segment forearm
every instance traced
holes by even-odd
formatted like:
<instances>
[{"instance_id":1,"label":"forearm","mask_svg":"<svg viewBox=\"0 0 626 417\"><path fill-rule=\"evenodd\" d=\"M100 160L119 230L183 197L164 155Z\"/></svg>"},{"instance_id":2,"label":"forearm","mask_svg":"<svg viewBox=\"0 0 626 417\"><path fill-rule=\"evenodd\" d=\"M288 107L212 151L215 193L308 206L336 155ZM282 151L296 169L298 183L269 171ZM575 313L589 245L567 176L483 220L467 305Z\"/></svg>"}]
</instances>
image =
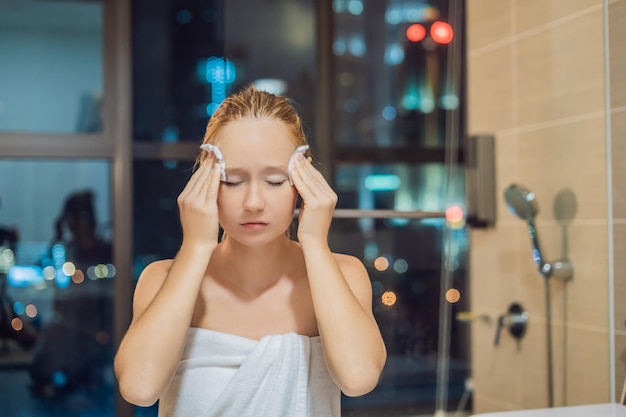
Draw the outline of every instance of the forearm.
<instances>
[{"instance_id":1,"label":"forearm","mask_svg":"<svg viewBox=\"0 0 626 417\"><path fill-rule=\"evenodd\" d=\"M201 253L195 248L182 246L173 263L162 285L142 314L134 319L118 350L115 360L115 368L122 395L132 403L145 406L154 403L168 386L177 367L185 345L186 335L191 322L201 283L207 267L207 253Z\"/></svg>"},{"instance_id":2,"label":"forearm","mask_svg":"<svg viewBox=\"0 0 626 417\"><path fill-rule=\"evenodd\" d=\"M327 364L332 377L346 395L363 395L375 387L386 358L386 353L379 329L372 315L362 305L352 291L333 255L326 245L312 245L303 248L316 317Z\"/></svg>"}]
</instances>

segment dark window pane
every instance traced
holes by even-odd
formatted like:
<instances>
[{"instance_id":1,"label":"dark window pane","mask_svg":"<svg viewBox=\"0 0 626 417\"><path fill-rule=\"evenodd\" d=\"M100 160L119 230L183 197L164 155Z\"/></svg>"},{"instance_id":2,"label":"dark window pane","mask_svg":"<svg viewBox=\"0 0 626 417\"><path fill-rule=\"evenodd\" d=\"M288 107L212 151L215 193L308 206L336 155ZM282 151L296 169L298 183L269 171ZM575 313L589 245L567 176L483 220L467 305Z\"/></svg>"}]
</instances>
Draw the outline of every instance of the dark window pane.
<instances>
[{"instance_id":1,"label":"dark window pane","mask_svg":"<svg viewBox=\"0 0 626 417\"><path fill-rule=\"evenodd\" d=\"M465 192L462 171L458 170L450 174L446 165L439 163L434 163L417 165L395 164L338 164L335 176L336 190L339 196L338 207L343 208L376 209L388 209L404 211L444 211L450 203L462 204L465 200ZM389 220L400 224L407 223L402 219ZM451 174L450 185L445 184Z\"/></svg>"},{"instance_id":2,"label":"dark window pane","mask_svg":"<svg viewBox=\"0 0 626 417\"><path fill-rule=\"evenodd\" d=\"M377 387L368 395L354 398L346 397L342 399L343 415L347 417L425 415L433 413L436 393L440 324L440 302L446 298L441 294L442 262L444 257L452 288L459 290L460 300L449 306L452 318L458 312L467 310L469 298L466 281L467 234L465 228L452 231L444 228L443 220L425 222L413 220L400 226L391 219L334 219L329 241L333 251L350 254L361 259L367 267L372 284L374 314L382 333L388 352L388 359ZM448 390L448 409L456 409L464 393L466 380L471 375L467 352L469 329L457 320L451 320L449 329L450 347ZM441 247L449 248L443 253Z\"/></svg>"},{"instance_id":3,"label":"dark window pane","mask_svg":"<svg viewBox=\"0 0 626 417\"><path fill-rule=\"evenodd\" d=\"M223 57L223 12L220 0L190 1L154 0L135 0L132 5L133 79L134 118L133 129L135 139L169 142L181 140L196 140L201 137L208 118L206 107L211 97L211 86L207 82L201 67L211 57Z\"/></svg>"},{"instance_id":4,"label":"dark window pane","mask_svg":"<svg viewBox=\"0 0 626 417\"><path fill-rule=\"evenodd\" d=\"M103 87L102 48L102 5L100 1L78 2L60 2L14 1L0 3L0 54L2 61L0 68L0 131L29 131L59 133L98 132L102 131L101 108Z\"/></svg>"},{"instance_id":5,"label":"dark window pane","mask_svg":"<svg viewBox=\"0 0 626 417\"><path fill-rule=\"evenodd\" d=\"M177 198L191 176L194 162L160 161L135 161L134 166L134 195L133 206L135 279L147 264L154 260L174 257L178 251L182 242L182 234L177 203Z\"/></svg>"},{"instance_id":6,"label":"dark window pane","mask_svg":"<svg viewBox=\"0 0 626 417\"><path fill-rule=\"evenodd\" d=\"M447 41L431 35L433 25L449 22L448 1L415 2L342 0L334 0L333 4L335 27L333 50L335 58L335 118L337 143L342 146L369 147L415 147L434 148L443 147L446 133L445 126L453 112L457 112L459 133L463 131L463 114L459 111L463 98L460 72L462 68L462 49L453 49L452 44L438 43ZM461 28L453 27L454 34L460 41ZM412 25L418 31L416 38L409 29Z\"/></svg>"},{"instance_id":7,"label":"dark window pane","mask_svg":"<svg viewBox=\"0 0 626 417\"><path fill-rule=\"evenodd\" d=\"M99 416L113 413L115 391L112 364L113 287L116 271L112 262L110 196L110 167L107 161L89 160L54 161L6 160L0 160L0 199L0 402L3 416Z\"/></svg>"},{"instance_id":8,"label":"dark window pane","mask_svg":"<svg viewBox=\"0 0 626 417\"><path fill-rule=\"evenodd\" d=\"M283 93L296 101L309 131L312 125L315 96L314 2L310 0L261 2L246 0L223 1L219 0L185 1L161 0L134 0L133 5L133 62L134 114L133 132L136 140L164 142L195 141L201 138L211 114L226 96L253 81L260 88Z\"/></svg>"},{"instance_id":9,"label":"dark window pane","mask_svg":"<svg viewBox=\"0 0 626 417\"><path fill-rule=\"evenodd\" d=\"M136 283L142 270L151 262L156 260L174 258L179 249L182 242L182 233L177 202L177 198L191 176L193 169L193 162L162 161L135 161L133 167L133 187L134 191L133 208L133 224L134 244L133 256L134 282ZM135 407L135 417L156 417L158 410L158 403L151 407Z\"/></svg>"}]
</instances>

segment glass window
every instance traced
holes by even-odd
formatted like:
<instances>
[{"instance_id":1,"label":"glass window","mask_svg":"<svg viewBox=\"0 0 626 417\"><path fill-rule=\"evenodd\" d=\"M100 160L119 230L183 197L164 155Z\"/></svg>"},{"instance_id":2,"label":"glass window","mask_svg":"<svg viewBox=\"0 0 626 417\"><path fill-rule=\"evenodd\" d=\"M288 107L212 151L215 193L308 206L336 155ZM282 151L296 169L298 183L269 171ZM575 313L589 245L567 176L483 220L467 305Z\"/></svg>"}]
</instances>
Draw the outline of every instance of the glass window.
<instances>
[{"instance_id":1,"label":"glass window","mask_svg":"<svg viewBox=\"0 0 626 417\"><path fill-rule=\"evenodd\" d=\"M244 0L206 0L193 2L168 0L134 0L133 5L133 131L135 140L162 142L197 141L201 139L210 115L226 96L253 82L258 88L278 93L283 93L296 101L309 132L313 125L315 97L315 3L310 0L282 0L267 2Z\"/></svg>"},{"instance_id":2,"label":"glass window","mask_svg":"<svg viewBox=\"0 0 626 417\"><path fill-rule=\"evenodd\" d=\"M113 285L116 273L112 260L110 165L106 160L11 160L0 160L0 250L0 402L3 408L2 415L7 417L30 416L71 416L112 415L114 407L113 346Z\"/></svg>"},{"instance_id":3,"label":"glass window","mask_svg":"<svg viewBox=\"0 0 626 417\"><path fill-rule=\"evenodd\" d=\"M165 161L135 161L133 167L134 210L133 217L134 251L133 256L134 283L136 283L142 270L151 262L156 260L174 258L182 242L182 232L177 201L178 196L185 186L193 172L193 162ZM158 403L151 407L134 407L135 417L153 417L157 415Z\"/></svg>"},{"instance_id":4,"label":"glass window","mask_svg":"<svg viewBox=\"0 0 626 417\"><path fill-rule=\"evenodd\" d=\"M455 230L446 229L443 219L425 221L400 219L334 219L329 240L332 251L350 254L361 259L366 266L372 283L373 310L387 348L388 358L377 387L370 393L361 397L342 397L343 417L432 415L437 385L440 326L444 323L440 315L440 302L450 299L452 316L468 308L468 298L466 274L467 232L463 227ZM470 372L466 348L468 344L468 327L456 320L451 320L449 330L451 340L447 384L449 409L466 410L463 398L469 394L465 389ZM458 291L458 298L451 294L441 294L442 268L444 261L450 274L451 290ZM448 247L442 255L442 246Z\"/></svg>"},{"instance_id":5,"label":"glass window","mask_svg":"<svg viewBox=\"0 0 626 417\"><path fill-rule=\"evenodd\" d=\"M450 202L462 203L465 198L465 192L463 178L463 172L458 170L450 173L445 165L441 163L433 163L414 165L397 163L379 164L356 164L340 163L336 165L335 179L336 191L339 196L338 208L381 209L389 210L441 212L445 210ZM392 222L403 223L403 219L393 219ZM447 184L448 175L452 176L451 184Z\"/></svg>"},{"instance_id":6,"label":"glass window","mask_svg":"<svg viewBox=\"0 0 626 417\"><path fill-rule=\"evenodd\" d=\"M359 257L368 268L372 282L374 311L388 348L388 360L378 385L370 395L343 399L344 415L353 417L371 415L390 416L432 414L437 409L468 411L466 380L470 375L467 351L469 334L467 326L454 318L456 313L468 308L466 259L468 238L462 215L465 204L464 171L458 168L465 130L463 75L464 71L461 2L452 14L448 9L449 1L431 0L365 2L361 0L332 0L332 15L334 27L332 42L333 66L333 177L341 209L420 211L450 214L450 219L367 218L335 219L332 229L332 249Z\"/></svg>"},{"instance_id":7,"label":"glass window","mask_svg":"<svg viewBox=\"0 0 626 417\"><path fill-rule=\"evenodd\" d=\"M0 131L21 131L57 133L98 132L102 131L102 119L101 110L103 87L102 54L102 5L100 1L76 2L0 1L0 54L2 61L0 68Z\"/></svg>"},{"instance_id":8,"label":"glass window","mask_svg":"<svg viewBox=\"0 0 626 417\"><path fill-rule=\"evenodd\" d=\"M365 147L442 148L445 141L446 113L459 110L463 98L461 87L455 79L461 59L451 60L451 41L455 34L461 34L461 30L449 24L448 1L388 1L366 2L359 0L333 0L335 28L332 48L335 59L335 97L336 139L339 146Z\"/></svg>"},{"instance_id":9,"label":"glass window","mask_svg":"<svg viewBox=\"0 0 626 417\"><path fill-rule=\"evenodd\" d=\"M182 241L182 233L177 202L177 197L183 189L191 176L193 171L194 162L160 161L135 161L133 170L134 208L133 220L134 228L134 249L135 279L138 279L140 273L146 265L155 260L173 258L180 248Z\"/></svg>"}]
</instances>

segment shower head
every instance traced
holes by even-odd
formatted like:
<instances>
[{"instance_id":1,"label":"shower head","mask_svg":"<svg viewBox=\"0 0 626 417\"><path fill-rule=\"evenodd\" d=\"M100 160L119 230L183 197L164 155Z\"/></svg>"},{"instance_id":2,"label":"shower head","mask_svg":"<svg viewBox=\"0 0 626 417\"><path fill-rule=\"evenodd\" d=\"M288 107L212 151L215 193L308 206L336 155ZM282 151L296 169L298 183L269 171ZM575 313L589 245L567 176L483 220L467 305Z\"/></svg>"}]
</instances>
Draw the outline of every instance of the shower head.
<instances>
[{"instance_id":1,"label":"shower head","mask_svg":"<svg viewBox=\"0 0 626 417\"><path fill-rule=\"evenodd\" d=\"M520 218L532 224L538 211L538 206L534 194L525 188L515 184L511 184L505 191L504 196L508 207L511 212Z\"/></svg>"},{"instance_id":2,"label":"shower head","mask_svg":"<svg viewBox=\"0 0 626 417\"><path fill-rule=\"evenodd\" d=\"M525 188L515 184L511 184L505 191L504 196L509 210L514 214L527 222L528 233L532 243L533 249L533 260L540 268L540 272L547 277L550 270L543 270L544 264L535 227L534 220L538 211L538 207L534 194Z\"/></svg>"}]
</instances>

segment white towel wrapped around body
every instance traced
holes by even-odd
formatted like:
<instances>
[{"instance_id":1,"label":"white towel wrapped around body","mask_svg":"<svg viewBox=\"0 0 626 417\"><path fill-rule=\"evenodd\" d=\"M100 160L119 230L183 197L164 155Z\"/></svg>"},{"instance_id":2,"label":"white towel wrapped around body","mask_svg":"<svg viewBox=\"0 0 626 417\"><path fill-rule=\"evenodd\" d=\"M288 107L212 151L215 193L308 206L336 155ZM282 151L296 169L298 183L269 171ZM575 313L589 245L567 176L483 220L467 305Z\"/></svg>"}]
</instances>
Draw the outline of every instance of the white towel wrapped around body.
<instances>
[{"instance_id":1,"label":"white towel wrapped around body","mask_svg":"<svg viewBox=\"0 0 626 417\"><path fill-rule=\"evenodd\" d=\"M309 337L292 333L265 336L260 341L206 329L189 328L185 349L172 383L159 402L159 417L340 417L340 391L330 377L323 356L320 337Z\"/></svg>"}]
</instances>

